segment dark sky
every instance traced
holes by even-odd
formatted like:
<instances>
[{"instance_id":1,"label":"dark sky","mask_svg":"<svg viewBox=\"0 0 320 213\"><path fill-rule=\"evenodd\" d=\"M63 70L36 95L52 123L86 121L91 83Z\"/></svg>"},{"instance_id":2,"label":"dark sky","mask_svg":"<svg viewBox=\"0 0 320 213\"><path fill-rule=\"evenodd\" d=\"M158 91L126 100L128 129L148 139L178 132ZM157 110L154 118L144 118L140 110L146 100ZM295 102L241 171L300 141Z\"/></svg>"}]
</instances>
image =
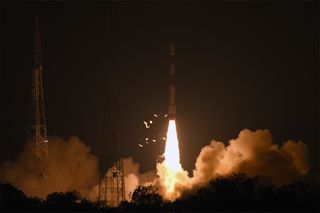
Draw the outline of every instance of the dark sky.
<instances>
[{"instance_id":1,"label":"dark sky","mask_svg":"<svg viewBox=\"0 0 320 213\"><path fill-rule=\"evenodd\" d=\"M202 147L210 143L212 139L226 142L235 138L242 129L270 129L275 142L281 144L288 139L304 141L310 147L313 170L319 171L319 105L318 100L319 42L319 6L317 2L273 2L149 3L128 3L114 4L114 29L115 40L111 41L110 30L110 2L92 2L1 3L1 160L14 160L24 147L30 102L31 79L33 68L33 47L34 17L39 14L43 41L43 54L45 106L48 134L66 137L77 135L99 158L101 169L115 160L114 142L106 139L107 120L106 115L111 102L107 95L108 76L113 52L119 77L119 125L121 152L123 156L131 156L142 165L142 171L154 168L156 155L163 153L164 142L147 145L142 149L137 146L140 139L165 131L165 121L157 122L151 133L144 128L143 121L151 118L154 113L165 113L167 109L168 71L167 55L170 42L174 39L176 47L177 122L182 165L190 171L194 168L194 163ZM116 45L116 51L112 51L112 44Z\"/></svg>"}]
</instances>

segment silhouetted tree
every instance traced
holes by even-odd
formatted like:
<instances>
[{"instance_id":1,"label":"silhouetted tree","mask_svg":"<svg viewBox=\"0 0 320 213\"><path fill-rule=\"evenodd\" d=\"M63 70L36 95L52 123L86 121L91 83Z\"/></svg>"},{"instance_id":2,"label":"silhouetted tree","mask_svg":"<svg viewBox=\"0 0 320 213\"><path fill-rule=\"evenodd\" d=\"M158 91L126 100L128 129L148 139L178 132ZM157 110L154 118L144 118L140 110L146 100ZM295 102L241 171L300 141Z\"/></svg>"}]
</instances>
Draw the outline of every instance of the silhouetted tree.
<instances>
[{"instance_id":1,"label":"silhouetted tree","mask_svg":"<svg viewBox=\"0 0 320 213\"><path fill-rule=\"evenodd\" d=\"M21 191L9 184L1 184L1 211L15 211L19 212L26 211L63 211L67 212L74 211L81 211L92 212L96 211L103 212L149 211L176 212L205 211L209 212L220 211L224 212L229 211L233 212L238 211L263 211L276 212L283 211L292 212L319 211L319 185L315 186L309 186L299 182L286 185L279 187L275 187L268 179L261 177L248 177L243 174L236 174L229 176L216 178L197 190L184 194L184 196L172 202L166 201L157 193L157 189L153 185L145 186L138 186L132 194L132 201L124 201L117 207L112 208L98 205L98 203L93 203L83 197L77 192L56 192L48 195L45 201L35 197L28 197Z\"/></svg>"},{"instance_id":2,"label":"silhouetted tree","mask_svg":"<svg viewBox=\"0 0 320 213\"><path fill-rule=\"evenodd\" d=\"M64 192L66 193L59 192L55 192L48 195L47 194L47 198L45 202L45 208L48 210L56 211L57 210L78 211L89 211L96 210L97 208L93 203L83 197L82 197L80 193L75 191L70 191L72 192Z\"/></svg>"},{"instance_id":3,"label":"silhouetted tree","mask_svg":"<svg viewBox=\"0 0 320 213\"><path fill-rule=\"evenodd\" d=\"M42 204L43 206L42 200L36 197L29 197L24 194L21 190L19 190L12 185L8 183L4 183L6 184L1 184L1 200L0 204L1 208L1 211L40 211L42 208Z\"/></svg>"},{"instance_id":4,"label":"silhouetted tree","mask_svg":"<svg viewBox=\"0 0 320 213\"><path fill-rule=\"evenodd\" d=\"M134 191L132 194L132 198L130 203L126 202L122 203L122 207L126 207L130 209L131 210L135 210L140 211L145 210L150 211L150 210L154 211L158 211L164 208L164 202L162 196L157 193L157 189L154 186L150 185L148 186L138 186Z\"/></svg>"},{"instance_id":5,"label":"silhouetted tree","mask_svg":"<svg viewBox=\"0 0 320 213\"><path fill-rule=\"evenodd\" d=\"M243 174L236 174L226 177L220 177L209 182L206 186L202 187L195 192L187 195L173 202L170 206L170 211L254 211L315 211L319 210L318 202L319 200L319 187L310 189L302 183L294 183L277 188L271 184L272 183L262 177L258 177L250 178Z\"/></svg>"},{"instance_id":6,"label":"silhouetted tree","mask_svg":"<svg viewBox=\"0 0 320 213\"><path fill-rule=\"evenodd\" d=\"M280 208L280 210L302 211L312 211L314 207L313 201L312 200L316 201L315 199L319 200L319 189L317 194L316 191L310 189L304 184L300 182L296 182L288 185L285 185L277 189L276 197L278 202L277 204Z\"/></svg>"}]
</instances>

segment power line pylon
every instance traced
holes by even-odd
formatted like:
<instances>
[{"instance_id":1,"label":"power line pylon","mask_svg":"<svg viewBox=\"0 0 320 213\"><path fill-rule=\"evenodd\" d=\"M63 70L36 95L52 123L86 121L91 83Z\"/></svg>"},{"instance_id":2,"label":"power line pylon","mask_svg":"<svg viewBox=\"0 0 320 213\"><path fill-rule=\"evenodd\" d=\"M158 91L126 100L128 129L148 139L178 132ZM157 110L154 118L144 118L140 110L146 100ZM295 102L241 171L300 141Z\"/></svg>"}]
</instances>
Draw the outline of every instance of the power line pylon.
<instances>
[{"instance_id":1,"label":"power line pylon","mask_svg":"<svg viewBox=\"0 0 320 213\"><path fill-rule=\"evenodd\" d=\"M42 78L42 70L43 72L42 64L41 41L41 35L39 27L39 21L38 16L36 16L35 25L34 55L34 66L32 82L32 86L31 95L32 99L31 110L28 133L27 138L31 143L33 154L36 164L36 170L42 177L47 178L48 160L48 142L46 124L45 118L44 103L43 87Z\"/></svg>"}]
</instances>

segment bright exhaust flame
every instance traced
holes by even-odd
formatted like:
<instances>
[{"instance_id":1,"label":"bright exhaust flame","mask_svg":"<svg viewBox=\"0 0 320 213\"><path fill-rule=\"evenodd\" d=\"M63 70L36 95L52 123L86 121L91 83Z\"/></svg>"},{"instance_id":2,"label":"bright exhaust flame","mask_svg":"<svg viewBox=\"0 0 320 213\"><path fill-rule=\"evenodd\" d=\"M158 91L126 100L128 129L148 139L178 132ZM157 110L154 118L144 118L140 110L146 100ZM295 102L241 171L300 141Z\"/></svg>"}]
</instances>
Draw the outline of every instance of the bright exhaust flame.
<instances>
[{"instance_id":1,"label":"bright exhaust flame","mask_svg":"<svg viewBox=\"0 0 320 213\"><path fill-rule=\"evenodd\" d=\"M164 178L165 180L165 184L166 196L170 198L170 195L174 193L174 191L176 180L176 176L177 172L182 171L182 167L180 163L179 143L178 141L176 129L176 125L175 120L169 120L169 124L167 133L167 137L164 155L165 158L164 163L163 161L166 171L166 173Z\"/></svg>"}]
</instances>

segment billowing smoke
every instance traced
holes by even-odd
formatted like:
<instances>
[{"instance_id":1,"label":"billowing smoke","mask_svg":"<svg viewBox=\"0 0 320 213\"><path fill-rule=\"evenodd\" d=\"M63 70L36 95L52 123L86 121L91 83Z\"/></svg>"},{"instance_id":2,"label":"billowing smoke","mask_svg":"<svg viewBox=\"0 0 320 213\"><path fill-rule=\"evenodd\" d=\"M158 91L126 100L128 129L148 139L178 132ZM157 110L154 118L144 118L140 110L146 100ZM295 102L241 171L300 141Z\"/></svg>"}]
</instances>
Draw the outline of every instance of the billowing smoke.
<instances>
[{"instance_id":1,"label":"billowing smoke","mask_svg":"<svg viewBox=\"0 0 320 213\"><path fill-rule=\"evenodd\" d=\"M258 175L268 177L271 179L274 184L279 185L288 183L298 179L300 177L308 172L309 168L308 158L309 154L306 144L300 142L295 142L290 140L286 142L281 146L274 144L269 130L258 130L254 132L244 128L240 133L237 139L229 141L229 145L226 146L222 143L217 141L213 141L207 146L202 149L196 161L196 168L193 173L195 183L202 183L221 175L227 175L233 173L244 173L250 176L254 176Z\"/></svg>"},{"instance_id":2,"label":"billowing smoke","mask_svg":"<svg viewBox=\"0 0 320 213\"><path fill-rule=\"evenodd\" d=\"M144 173L140 173L139 168L140 170L140 166L137 162L136 164L131 157L130 157L123 160L124 168L125 179L126 199L128 200L132 199L130 197L130 193L132 193L138 185L148 185L153 184L153 183L156 178L156 171L154 170L149 171Z\"/></svg>"},{"instance_id":3,"label":"billowing smoke","mask_svg":"<svg viewBox=\"0 0 320 213\"><path fill-rule=\"evenodd\" d=\"M93 186L97 184L99 175L98 168L98 161L96 157L90 153L90 148L80 141L78 137L73 136L66 140L57 136L49 137L49 158L48 177L44 178L34 171L34 161L32 157L31 149L27 146L25 148L18 158L17 162L4 162L1 169L2 170L1 181L10 183L23 191L28 195L32 196L36 196L44 198L47 194L54 192L63 192L76 190L85 195L89 196Z\"/></svg>"},{"instance_id":4,"label":"billowing smoke","mask_svg":"<svg viewBox=\"0 0 320 213\"><path fill-rule=\"evenodd\" d=\"M273 143L271 133L267 130L262 130L252 131L245 129L240 132L238 138L229 141L227 145L221 142L213 140L210 144L202 148L195 164L195 168L191 178L186 170L182 170L176 173L175 182L175 190L174 199L199 187L207 184L210 180L235 173L244 173L250 177L259 175L269 178L276 185L280 185L289 183L297 180L308 172L310 167L308 162L309 152L306 144L289 140L281 146ZM92 200L96 200L98 195L99 187L99 180L98 163L97 158L90 153L90 148L86 146L76 137L72 137L66 140L56 136L49 139L49 165L48 178L44 179L30 170L32 162L30 155L30 149L26 148L21 154L15 163L9 162L5 162L2 168L2 181L11 183L29 195L43 197L52 192L77 190L78 191ZM130 195L138 185L144 185L153 184L157 186L161 194L167 198L165 192L165 179L166 169L162 163L157 164L156 170L143 173L139 172L139 164L134 162L130 156L124 160L125 183L126 199L130 201Z\"/></svg>"},{"instance_id":5,"label":"billowing smoke","mask_svg":"<svg viewBox=\"0 0 320 213\"><path fill-rule=\"evenodd\" d=\"M309 152L306 144L289 140L281 146L274 144L269 130L262 130L252 131L245 129L240 132L238 138L229 141L229 145L225 146L224 143L213 140L210 144L202 148L200 153L196 161L192 177L189 177L187 172L182 170L176 173L175 193L172 198L177 198L183 193L197 188L206 184L210 181L220 176L226 176L235 173L244 173L250 177L259 175L269 178L273 184L278 185L286 184L297 180L308 172L310 167L308 160ZM165 169L161 163L157 165L159 178L157 184L164 188ZM160 192L165 196L163 188Z\"/></svg>"}]
</instances>

